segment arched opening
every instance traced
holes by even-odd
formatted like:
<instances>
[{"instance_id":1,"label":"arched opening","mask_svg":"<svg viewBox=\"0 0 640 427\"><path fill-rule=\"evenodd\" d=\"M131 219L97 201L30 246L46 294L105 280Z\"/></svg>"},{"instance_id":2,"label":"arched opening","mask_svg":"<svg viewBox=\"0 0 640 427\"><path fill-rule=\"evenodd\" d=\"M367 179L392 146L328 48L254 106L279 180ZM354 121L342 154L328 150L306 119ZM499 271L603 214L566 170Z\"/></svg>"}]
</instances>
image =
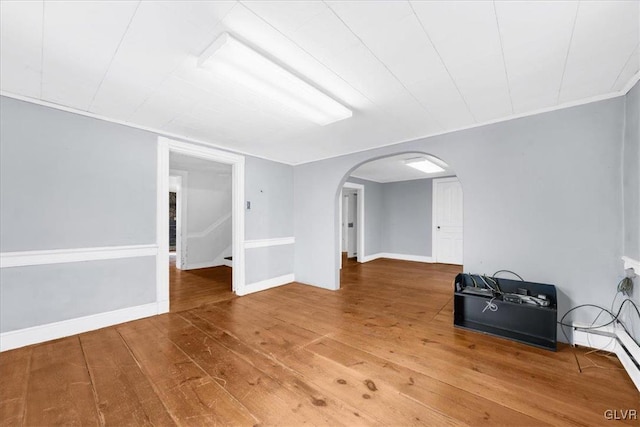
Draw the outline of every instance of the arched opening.
<instances>
[{"instance_id":1,"label":"arched opening","mask_svg":"<svg viewBox=\"0 0 640 427\"><path fill-rule=\"evenodd\" d=\"M354 166L345 174L336 190L336 222L338 233L335 250L339 268L339 288L346 276L364 264L380 259L387 259L435 264L448 264L462 268L463 262L463 205L462 186L454 169L445 161L429 153L410 151L370 159Z\"/></svg>"}]
</instances>

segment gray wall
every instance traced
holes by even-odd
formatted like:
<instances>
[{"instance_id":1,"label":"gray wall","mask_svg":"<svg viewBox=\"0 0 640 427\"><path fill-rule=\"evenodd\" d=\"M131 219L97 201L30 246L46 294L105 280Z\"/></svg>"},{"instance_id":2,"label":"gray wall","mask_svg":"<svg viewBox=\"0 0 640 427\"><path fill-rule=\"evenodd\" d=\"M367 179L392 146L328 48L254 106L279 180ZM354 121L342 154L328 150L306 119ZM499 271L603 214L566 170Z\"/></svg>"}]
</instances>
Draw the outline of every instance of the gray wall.
<instances>
[{"instance_id":1,"label":"gray wall","mask_svg":"<svg viewBox=\"0 0 640 427\"><path fill-rule=\"evenodd\" d=\"M365 189L365 257L381 253L388 253L423 256L431 256L432 214L432 179L413 180L389 183L379 183L351 176L346 181L364 185Z\"/></svg>"},{"instance_id":2,"label":"gray wall","mask_svg":"<svg viewBox=\"0 0 640 427\"><path fill-rule=\"evenodd\" d=\"M624 224L624 254L632 259L640 260L640 83L637 83L626 96L625 125L623 160Z\"/></svg>"},{"instance_id":3,"label":"gray wall","mask_svg":"<svg viewBox=\"0 0 640 427\"><path fill-rule=\"evenodd\" d=\"M432 179L415 180L389 183L383 184L383 216L386 225L383 230L383 252L398 254L425 256L432 256Z\"/></svg>"},{"instance_id":4,"label":"gray wall","mask_svg":"<svg viewBox=\"0 0 640 427\"><path fill-rule=\"evenodd\" d=\"M359 164L379 157L406 152L424 152L434 155L450 164L460 180L464 191L464 248L465 270L482 273L505 268L513 269L529 280L557 284L560 292L560 313L579 303L610 301L613 297L617 280L622 270L622 191L620 182L624 97L409 142L297 166L294 170L296 259L295 272L298 281L332 289L339 286L337 229L338 225L337 194L344 180Z\"/></svg>"},{"instance_id":5,"label":"gray wall","mask_svg":"<svg viewBox=\"0 0 640 427\"><path fill-rule=\"evenodd\" d=\"M247 156L245 170L245 194L246 200L251 202L251 210L245 210L245 239L250 240L290 237L294 237L293 216L293 167L287 165ZM277 246L246 249L246 283L249 285L253 283L293 273L294 244Z\"/></svg>"},{"instance_id":6,"label":"gray wall","mask_svg":"<svg viewBox=\"0 0 640 427\"><path fill-rule=\"evenodd\" d=\"M156 201L157 135L132 128L0 96L0 248L2 252L149 244L156 243ZM2 332L148 303L155 300L155 271L149 257L122 260L98 261L1 269ZM252 239L293 236L293 172L290 166L246 156L245 190L247 199L252 201L252 210L246 212L246 239ZM293 272L293 244L286 249L279 247L247 250L246 269L247 283Z\"/></svg>"},{"instance_id":7,"label":"gray wall","mask_svg":"<svg viewBox=\"0 0 640 427\"><path fill-rule=\"evenodd\" d=\"M246 263L253 267L247 270L246 281L248 285L265 280L293 273L294 245L281 245L277 246L246 249Z\"/></svg>"},{"instance_id":8,"label":"gray wall","mask_svg":"<svg viewBox=\"0 0 640 427\"><path fill-rule=\"evenodd\" d=\"M2 252L112 246L155 243L156 177L156 137L149 133L8 98L1 97L0 105L0 248Z\"/></svg>"},{"instance_id":9,"label":"gray wall","mask_svg":"<svg viewBox=\"0 0 640 427\"><path fill-rule=\"evenodd\" d=\"M33 266L0 269L0 332L5 332L135 306L156 302L155 257L146 257Z\"/></svg>"},{"instance_id":10,"label":"gray wall","mask_svg":"<svg viewBox=\"0 0 640 427\"><path fill-rule=\"evenodd\" d=\"M251 209L245 211L245 238L249 240L270 238L293 237L293 167L287 165L253 157L246 156L245 193L246 200L251 202Z\"/></svg>"}]
</instances>

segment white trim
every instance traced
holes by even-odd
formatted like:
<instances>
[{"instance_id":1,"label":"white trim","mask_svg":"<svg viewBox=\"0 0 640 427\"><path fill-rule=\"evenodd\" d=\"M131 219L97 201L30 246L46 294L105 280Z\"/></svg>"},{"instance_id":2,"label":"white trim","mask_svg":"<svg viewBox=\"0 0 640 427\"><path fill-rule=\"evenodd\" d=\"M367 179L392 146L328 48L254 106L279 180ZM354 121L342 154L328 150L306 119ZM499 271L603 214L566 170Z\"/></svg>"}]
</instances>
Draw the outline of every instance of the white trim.
<instances>
[{"instance_id":1,"label":"white trim","mask_svg":"<svg viewBox=\"0 0 640 427\"><path fill-rule=\"evenodd\" d=\"M362 262L367 262L382 258L407 261L429 263L434 263L433 259L429 256L411 255L407 254L389 253L375 253L377 254L367 255Z\"/></svg>"},{"instance_id":2,"label":"white trim","mask_svg":"<svg viewBox=\"0 0 640 427\"><path fill-rule=\"evenodd\" d=\"M217 228L230 219L232 215L230 211L229 213L220 218L210 225L204 230L197 232L189 233L186 237L190 239L193 238L202 238L213 232Z\"/></svg>"},{"instance_id":3,"label":"white trim","mask_svg":"<svg viewBox=\"0 0 640 427\"><path fill-rule=\"evenodd\" d=\"M280 238L262 239L249 240L245 240L244 245L245 249L250 249L268 247L274 246L294 244L295 242L295 237L284 237Z\"/></svg>"},{"instance_id":4,"label":"white trim","mask_svg":"<svg viewBox=\"0 0 640 427\"><path fill-rule=\"evenodd\" d=\"M582 327L589 328L589 325L582 325L575 323L572 335L573 344L591 348L599 349L609 351L616 354L627 373L640 392L640 370L633 361L629 355L630 354L636 361L640 361L640 347L635 343L624 329L610 326L596 329L597 331L606 332L615 335L616 339L595 334L583 329L574 329Z\"/></svg>"},{"instance_id":5,"label":"white trim","mask_svg":"<svg viewBox=\"0 0 640 427\"><path fill-rule=\"evenodd\" d=\"M365 242L365 186L361 184L347 182L344 183L342 188L355 189L358 197L356 206L357 212L357 254L357 261L362 263L364 258ZM340 253L342 252L341 244L341 234L339 238L340 242ZM341 254L339 259L343 258Z\"/></svg>"},{"instance_id":6,"label":"white trim","mask_svg":"<svg viewBox=\"0 0 640 427\"><path fill-rule=\"evenodd\" d=\"M168 263L168 221L169 153L172 152L232 165L232 255L235 267L232 273L232 283L233 291L240 295L244 292L245 280L244 235L245 219L244 203L245 197L245 160L244 156L186 142L172 140L164 137L158 137L158 165L157 224L158 257L157 262L157 289L158 301L165 303L168 311L169 290Z\"/></svg>"},{"instance_id":7,"label":"white trim","mask_svg":"<svg viewBox=\"0 0 640 427\"><path fill-rule=\"evenodd\" d=\"M257 282L252 283L245 286L242 293L238 293L238 295L245 295L288 284L295 281L295 277L293 273Z\"/></svg>"},{"instance_id":8,"label":"white trim","mask_svg":"<svg viewBox=\"0 0 640 427\"><path fill-rule=\"evenodd\" d=\"M149 245L139 245L119 246L88 248L62 249L30 251L6 252L0 254L0 268L6 268L39 265L80 262L102 260L127 258L153 256L157 255L158 249L154 243Z\"/></svg>"},{"instance_id":9,"label":"white trim","mask_svg":"<svg viewBox=\"0 0 640 427\"><path fill-rule=\"evenodd\" d=\"M188 227L187 221L188 215L188 172L174 169L169 169L169 175L178 178L178 186L176 194L176 267L178 269L182 269L187 264L188 246L188 239L186 235Z\"/></svg>"},{"instance_id":10,"label":"white trim","mask_svg":"<svg viewBox=\"0 0 640 427\"><path fill-rule=\"evenodd\" d=\"M159 129L140 125L124 120L120 120L66 106L5 91L0 90L0 96L2 96L84 116L151 132L163 137L181 139L185 141L202 144L219 149L232 151L239 154L248 155L292 166L296 166L319 161L368 151L400 144L426 138L484 126L493 124L564 109L596 102L618 97L625 96L640 79L640 71L629 80L622 90L553 106L518 114L439 132L427 134L409 139L394 142L380 146L347 152L301 162L288 162L248 152L240 151L234 148L229 148L216 143L169 132Z\"/></svg>"},{"instance_id":11,"label":"white trim","mask_svg":"<svg viewBox=\"0 0 640 427\"><path fill-rule=\"evenodd\" d=\"M432 239L432 245L431 250L433 261L430 262L437 262L438 247L437 242L437 227L436 220L438 204L437 205L436 188L437 184L441 183L454 182L460 182L457 176L452 177L438 178L432 179L432 209L431 213L432 221L431 229ZM463 245L464 243L464 233L463 235ZM464 225L463 227L463 234L464 232ZM464 197L464 191L463 193L463 199Z\"/></svg>"},{"instance_id":12,"label":"white trim","mask_svg":"<svg viewBox=\"0 0 640 427\"><path fill-rule=\"evenodd\" d=\"M629 92L640 79L640 72L639 70L620 91L595 96L575 101L568 102L554 106L539 109L519 114L515 114L500 118L442 131L425 134L420 136L393 142L383 145L356 150L296 163L289 163L293 166L298 166L330 159L345 156L386 148L405 143L412 142L428 138L481 127L546 113L584 105L624 96Z\"/></svg>"},{"instance_id":13,"label":"white trim","mask_svg":"<svg viewBox=\"0 0 640 427\"><path fill-rule=\"evenodd\" d=\"M161 138L158 140L157 155L157 195L156 218L156 240L158 247L158 254L156 258L156 300L166 306L168 313L169 289L169 231L168 233L169 221L168 203L169 197L169 147L168 140Z\"/></svg>"},{"instance_id":14,"label":"white trim","mask_svg":"<svg viewBox=\"0 0 640 427\"><path fill-rule=\"evenodd\" d=\"M217 143L180 134L173 133L160 129L137 124L124 120L117 119L102 115L46 101L12 93L0 89L0 96L14 99L54 109L71 113L133 128L142 130L156 134L159 137L170 139L178 139L189 143L200 144L219 150L230 151L242 155L248 155L254 157L279 163L293 166L293 163L283 161L253 153L242 151L232 147L227 147Z\"/></svg>"},{"instance_id":15,"label":"white trim","mask_svg":"<svg viewBox=\"0 0 640 427\"><path fill-rule=\"evenodd\" d=\"M640 276L640 261L631 258L623 255L622 259L624 263L624 269L633 268L636 275Z\"/></svg>"},{"instance_id":16,"label":"white trim","mask_svg":"<svg viewBox=\"0 0 640 427\"><path fill-rule=\"evenodd\" d=\"M148 304L120 309L62 321L27 328L14 331L5 332L0 335L0 352L77 334L147 317L153 316L159 313L159 305L155 303Z\"/></svg>"},{"instance_id":17,"label":"white trim","mask_svg":"<svg viewBox=\"0 0 640 427\"><path fill-rule=\"evenodd\" d=\"M233 268L233 260L223 259L221 265Z\"/></svg>"},{"instance_id":18,"label":"white trim","mask_svg":"<svg viewBox=\"0 0 640 427\"><path fill-rule=\"evenodd\" d=\"M346 152L301 162L289 162L252 153L242 151L216 143L169 132L159 129L140 125L124 120L120 120L66 106L5 91L0 90L0 96L2 96L84 116L151 132L161 137L174 138L223 150L229 150L239 154L252 156L288 165L295 166L383 148L427 138L480 127L550 112L578 106L614 98L625 96L640 79L640 71L629 80L622 90L553 106L474 124L443 131L425 134L421 136L389 143L384 145Z\"/></svg>"}]
</instances>

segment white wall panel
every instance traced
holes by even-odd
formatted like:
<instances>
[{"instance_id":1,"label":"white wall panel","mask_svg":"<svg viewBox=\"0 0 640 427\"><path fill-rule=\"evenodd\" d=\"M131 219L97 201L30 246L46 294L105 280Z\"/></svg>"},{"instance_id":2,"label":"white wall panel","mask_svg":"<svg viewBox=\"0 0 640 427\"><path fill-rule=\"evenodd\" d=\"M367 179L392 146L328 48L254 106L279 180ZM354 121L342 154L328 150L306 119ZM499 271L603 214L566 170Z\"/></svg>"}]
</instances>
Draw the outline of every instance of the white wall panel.
<instances>
[{"instance_id":1,"label":"white wall panel","mask_svg":"<svg viewBox=\"0 0 640 427\"><path fill-rule=\"evenodd\" d=\"M590 97L609 91L626 63L629 57L638 44L640 37L640 2L635 1L623 2L593 2L585 1L580 3L570 51L568 58L560 96L560 102Z\"/></svg>"},{"instance_id":2,"label":"white wall panel","mask_svg":"<svg viewBox=\"0 0 640 427\"><path fill-rule=\"evenodd\" d=\"M23 2L15 2L1 1L0 8L0 88L5 91L36 98L40 98L41 80L42 36L43 1Z\"/></svg>"},{"instance_id":3,"label":"white wall panel","mask_svg":"<svg viewBox=\"0 0 640 427\"><path fill-rule=\"evenodd\" d=\"M516 113L552 106L557 103L561 80L570 40L578 2L574 1L524 1L520 2L496 2L496 11L500 28L513 105Z\"/></svg>"},{"instance_id":4,"label":"white wall panel","mask_svg":"<svg viewBox=\"0 0 640 427\"><path fill-rule=\"evenodd\" d=\"M42 98L52 102L61 103L84 110L88 108L102 80L135 12L138 2L132 1L108 1L92 2L63 1L59 2L46 2L44 12L44 28L43 65Z\"/></svg>"}]
</instances>

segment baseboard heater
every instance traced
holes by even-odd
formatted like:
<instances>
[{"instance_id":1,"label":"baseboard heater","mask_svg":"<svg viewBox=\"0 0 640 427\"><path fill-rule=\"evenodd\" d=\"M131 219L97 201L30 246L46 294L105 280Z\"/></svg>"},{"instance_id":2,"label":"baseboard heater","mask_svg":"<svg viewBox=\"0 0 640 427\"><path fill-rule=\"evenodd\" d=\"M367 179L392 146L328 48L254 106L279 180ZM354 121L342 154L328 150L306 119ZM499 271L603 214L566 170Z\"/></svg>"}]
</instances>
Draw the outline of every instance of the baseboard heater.
<instances>
[{"instance_id":1,"label":"baseboard heater","mask_svg":"<svg viewBox=\"0 0 640 427\"><path fill-rule=\"evenodd\" d=\"M573 343L577 345L608 351L616 355L625 369L638 390L640 391L640 347L616 321L616 327L592 329L585 325L573 324Z\"/></svg>"}]
</instances>

